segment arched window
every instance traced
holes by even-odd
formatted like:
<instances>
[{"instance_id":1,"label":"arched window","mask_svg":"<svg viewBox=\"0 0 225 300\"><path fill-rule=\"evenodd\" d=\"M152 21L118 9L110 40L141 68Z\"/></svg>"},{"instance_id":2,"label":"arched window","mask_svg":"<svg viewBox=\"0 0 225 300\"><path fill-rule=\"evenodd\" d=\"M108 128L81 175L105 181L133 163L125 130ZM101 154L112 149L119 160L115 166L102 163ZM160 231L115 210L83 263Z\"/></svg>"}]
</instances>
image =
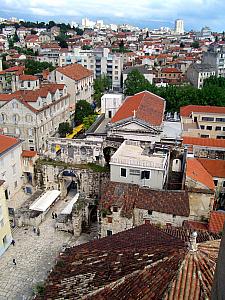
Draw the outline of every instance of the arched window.
<instances>
[{"instance_id":1,"label":"arched window","mask_svg":"<svg viewBox=\"0 0 225 300\"><path fill-rule=\"evenodd\" d=\"M29 114L27 114L26 117L26 122L30 123L31 122L33 121L33 117Z\"/></svg>"},{"instance_id":2,"label":"arched window","mask_svg":"<svg viewBox=\"0 0 225 300\"><path fill-rule=\"evenodd\" d=\"M0 124L4 124L6 122L7 118L6 114L2 113L0 115Z\"/></svg>"},{"instance_id":3,"label":"arched window","mask_svg":"<svg viewBox=\"0 0 225 300\"><path fill-rule=\"evenodd\" d=\"M14 114L12 118L13 124L18 124L18 123L20 119L19 115L18 114Z\"/></svg>"}]
</instances>

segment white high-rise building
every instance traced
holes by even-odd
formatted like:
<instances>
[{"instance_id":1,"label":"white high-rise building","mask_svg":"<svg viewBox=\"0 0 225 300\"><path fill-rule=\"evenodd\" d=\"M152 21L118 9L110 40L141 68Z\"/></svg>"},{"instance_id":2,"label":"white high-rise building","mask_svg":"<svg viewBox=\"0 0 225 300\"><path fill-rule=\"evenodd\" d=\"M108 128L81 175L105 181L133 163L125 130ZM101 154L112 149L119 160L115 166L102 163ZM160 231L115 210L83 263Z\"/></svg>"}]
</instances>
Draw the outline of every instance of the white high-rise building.
<instances>
[{"instance_id":1,"label":"white high-rise building","mask_svg":"<svg viewBox=\"0 0 225 300\"><path fill-rule=\"evenodd\" d=\"M184 34L184 21L182 19L178 19L176 20L175 21L175 33L180 34Z\"/></svg>"}]
</instances>

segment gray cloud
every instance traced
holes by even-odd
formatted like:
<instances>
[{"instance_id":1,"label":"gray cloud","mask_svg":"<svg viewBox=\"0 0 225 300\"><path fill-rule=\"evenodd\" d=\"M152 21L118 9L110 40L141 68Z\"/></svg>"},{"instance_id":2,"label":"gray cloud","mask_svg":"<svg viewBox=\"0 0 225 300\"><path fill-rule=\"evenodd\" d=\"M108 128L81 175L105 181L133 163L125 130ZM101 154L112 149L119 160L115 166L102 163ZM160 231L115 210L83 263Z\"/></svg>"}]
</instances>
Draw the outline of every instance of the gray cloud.
<instances>
[{"instance_id":1,"label":"gray cloud","mask_svg":"<svg viewBox=\"0 0 225 300\"><path fill-rule=\"evenodd\" d=\"M192 28L196 29L206 25L211 26L213 30L223 30L225 26L225 2L221 0L171 0L158 1L152 0L104 0L86 0L84 1L76 0L6 0L1 0L1 18L9 15L18 17L22 16L29 20L53 19L66 21L73 19L78 21L83 17L101 18L119 23L126 21L133 22L137 24L158 23L171 23L177 18L183 18L188 29Z\"/></svg>"}]
</instances>

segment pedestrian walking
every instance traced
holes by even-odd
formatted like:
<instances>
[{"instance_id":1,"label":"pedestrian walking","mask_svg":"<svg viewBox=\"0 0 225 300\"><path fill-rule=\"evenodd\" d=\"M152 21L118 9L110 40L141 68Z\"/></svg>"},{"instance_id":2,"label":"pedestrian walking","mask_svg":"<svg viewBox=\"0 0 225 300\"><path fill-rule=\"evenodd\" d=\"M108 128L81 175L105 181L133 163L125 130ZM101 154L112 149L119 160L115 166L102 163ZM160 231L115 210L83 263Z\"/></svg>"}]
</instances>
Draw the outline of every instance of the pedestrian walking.
<instances>
[{"instance_id":1,"label":"pedestrian walking","mask_svg":"<svg viewBox=\"0 0 225 300\"><path fill-rule=\"evenodd\" d=\"M13 260L13 263L16 267L16 262L15 257Z\"/></svg>"},{"instance_id":2,"label":"pedestrian walking","mask_svg":"<svg viewBox=\"0 0 225 300\"><path fill-rule=\"evenodd\" d=\"M40 230L38 226L37 231L37 235L40 236Z\"/></svg>"},{"instance_id":3,"label":"pedestrian walking","mask_svg":"<svg viewBox=\"0 0 225 300\"><path fill-rule=\"evenodd\" d=\"M57 219L57 213L55 213L55 219Z\"/></svg>"},{"instance_id":4,"label":"pedestrian walking","mask_svg":"<svg viewBox=\"0 0 225 300\"><path fill-rule=\"evenodd\" d=\"M36 229L33 225L33 232L36 233Z\"/></svg>"},{"instance_id":5,"label":"pedestrian walking","mask_svg":"<svg viewBox=\"0 0 225 300\"><path fill-rule=\"evenodd\" d=\"M54 220L55 216L54 212L52 212L52 213L52 217Z\"/></svg>"},{"instance_id":6,"label":"pedestrian walking","mask_svg":"<svg viewBox=\"0 0 225 300\"><path fill-rule=\"evenodd\" d=\"M15 246L15 240L12 240L11 244L14 246Z\"/></svg>"}]
</instances>

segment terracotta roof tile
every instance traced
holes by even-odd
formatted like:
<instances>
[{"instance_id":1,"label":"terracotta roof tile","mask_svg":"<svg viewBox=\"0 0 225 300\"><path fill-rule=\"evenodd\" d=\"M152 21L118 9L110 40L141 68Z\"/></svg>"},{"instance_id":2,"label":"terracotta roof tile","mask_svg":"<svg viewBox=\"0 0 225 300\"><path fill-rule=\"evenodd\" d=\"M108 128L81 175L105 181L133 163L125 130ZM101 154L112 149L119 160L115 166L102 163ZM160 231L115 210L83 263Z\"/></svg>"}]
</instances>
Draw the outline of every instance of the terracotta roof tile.
<instances>
[{"instance_id":1,"label":"terracotta roof tile","mask_svg":"<svg viewBox=\"0 0 225 300\"><path fill-rule=\"evenodd\" d=\"M5 135L1 135L0 133L0 154L4 154L3 153L11 148L16 145L20 143L22 142L18 139L13 137L10 137Z\"/></svg>"},{"instance_id":2,"label":"terracotta roof tile","mask_svg":"<svg viewBox=\"0 0 225 300\"><path fill-rule=\"evenodd\" d=\"M221 139L217 139L203 138L193 137L183 136L183 145L196 145L208 147L223 148L225 148L225 140Z\"/></svg>"},{"instance_id":3,"label":"terracotta roof tile","mask_svg":"<svg viewBox=\"0 0 225 300\"><path fill-rule=\"evenodd\" d=\"M215 186L213 180L212 175L207 172L207 171L197 159L193 158L189 158L188 160L187 158L187 163L186 176L194 180L195 181L199 182L211 190L215 190Z\"/></svg>"},{"instance_id":4,"label":"terracotta roof tile","mask_svg":"<svg viewBox=\"0 0 225 300\"><path fill-rule=\"evenodd\" d=\"M165 104L165 100L162 98L154 94L147 91L143 91L132 96L127 97L114 116L110 122L114 123L134 116L134 111L137 119L143 120L148 123L155 126L160 126L162 123L164 114Z\"/></svg>"},{"instance_id":5,"label":"terracotta roof tile","mask_svg":"<svg viewBox=\"0 0 225 300\"><path fill-rule=\"evenodd\" d=\"M108 300L115 299L134 300L138 299L147 300L159 300L163 299L172 300L188 300L205 299L210 298L211 289L219 247L219 240L214 240L214 237L209 234L206 242L198 244L198 249L194 254L188 250L186 238L181 239L174 235L173 230L168 233L149 224L145 224L129 230L104 238L67 249L61 254L58 262L49 276L46 283L43 297L35 299L77 299ZM189 232L183 234L188 236Z\"/></svg>"},{"instance_id":6,"label":"terracotta roof tile","mask_svg":"<svg viewBox=\"0 0 225 300\"><path fill-rule=\"evenodd\" d=\"M34 157L38 154L37 153L36 151L27 150L23 150L22 153L22 157Z\"/></svg>"},{"instance_id":7,"label":"terracotta roof tile","mask_svg":"<svg viewBox=\"0 0 225 300\"><path fill-rule=\"evenodd\" d=\"M184 117L188 117L190 116L192 112L212 113L219 114L225 114L225 107L211 106L204 106L192 105L188 105L180 108L180 115Z\"/></svg>"},{"instance_id":8,"label":"terracotta roof tile","mask_svg":"<svg viewBox=\"0 0 225 300\"><path fill-rule=\"evenodd\" d=\"M183 73L181 71L176 68L162 68L161 72L164 73Z\"/></svg>"},{"instance_id":9,"label":"terracotta roof tile","mask_svg":"<svg viewBox=\"0 0 225 300\"><path fill-rule=\"evenodd\" d=\"M38 80L38 77L33 75L20 75L19 78L19 80L24 81L34 81Z\"/></svg>"},{"instance_id":10,"label":"terracotta roof tile","mask_svg":"<svg viewBox=\"0 0 225 300\"><path fill-rule=\"evenodd\" d=\"M208 172L209 173L214 177L225 178L225 160L207 159L202 158L198 158L198 160Z\"/></svg>"},{"instance_id":11,"label":"terracotta roof tile","mask_svg":"<svg viewBox=\"0 0 225 300\"><path fill-rule=\"evenodd\" d=\"M214 233L218 233L222 232L225 220L225 210L224 212L220 211L212 211L210 215L209 224L209 231Z\"/></svg>"},{"instance_id":12,"label":"terracotta roof tile","mask_svg":"<svg viewBox=\"0 0 225 300\"><path fill-rule=\"evenodd\" d=\"M77 81L81 80L85 78L93 75L93 72L91 71L79 64L71 64L64 67L59 67L55 70L63 74L72 79Z\"/></svg>"},{"instance_id":13,"label":"terracotta roof tile","mask_svg":"<svg viewBox=\"0 0 225 300\"><path fill-rule=\"evenodd\" d=\"M149 210L170 214L173 214L181 216L189 216L190 211L189 208L189 200L187 192L183 191L168 191L152 190L148 188L144 188L137 185L131 184L122 183L114 182L109 182L105 189L100 201L101 207L108 209L114 205L122 208L121 213L122 216L131 217L134 208Z\"/></svg>"}]
</instances>

